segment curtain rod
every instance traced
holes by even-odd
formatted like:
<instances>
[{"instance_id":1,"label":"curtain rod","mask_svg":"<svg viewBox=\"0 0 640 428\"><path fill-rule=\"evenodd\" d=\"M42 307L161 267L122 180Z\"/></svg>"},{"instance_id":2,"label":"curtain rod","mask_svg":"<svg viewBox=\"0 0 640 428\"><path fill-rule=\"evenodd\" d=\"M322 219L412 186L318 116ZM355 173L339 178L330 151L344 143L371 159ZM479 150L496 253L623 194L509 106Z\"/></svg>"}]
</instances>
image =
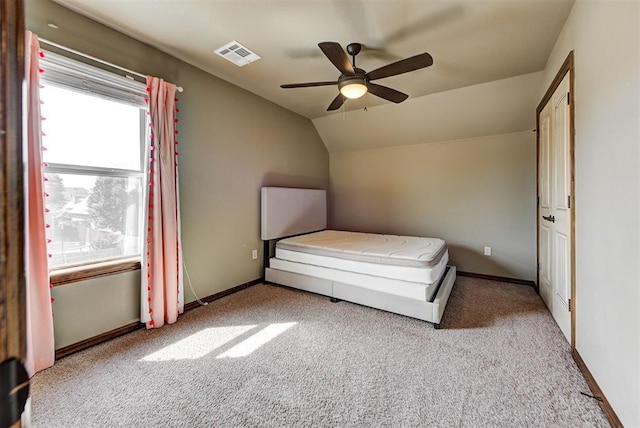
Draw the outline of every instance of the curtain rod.
<instances>
[{"instance_id":1,"label":"curtain rod","mask_svg":"<svg viewBox=\"0 0 640 428\"><path fill-rule=\"evenodd\" d=\"M117 65L78 51L59 44L40 37L38 37L39 41L51 46L58 48L77 55L100 63L120 70L126 73L132 74L146 79L147 76L143 74L134 71ZM176 86L176 90L181 93L183 92L183 87L179 86Z\"/></svg>"}]
</instances>

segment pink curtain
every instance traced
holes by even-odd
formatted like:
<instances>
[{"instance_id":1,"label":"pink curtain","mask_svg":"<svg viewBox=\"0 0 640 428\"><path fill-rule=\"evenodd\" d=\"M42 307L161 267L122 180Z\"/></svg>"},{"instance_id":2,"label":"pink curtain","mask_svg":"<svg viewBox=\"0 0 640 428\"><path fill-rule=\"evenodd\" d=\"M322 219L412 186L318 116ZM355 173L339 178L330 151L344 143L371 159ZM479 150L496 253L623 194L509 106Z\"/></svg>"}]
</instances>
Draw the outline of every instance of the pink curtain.
<instances>
[{"instance_id":1,"label":"pink curtain","mask_svg":"<svg viewBox=\"0 0 640 428\"><path fill-rule=\"evenodd\" d=\"M25 200L25 259L27 314L27 347L26 366L30 376L53 365L55 357L51 298L47 246L44 198L44 182L42 152L40 100L40 82L39 75L41 71L39 66L40 50L37 36L27 31L25 35L25 69L26 93L25 114L27 143L26 148L26 168L27 192Z\"/></svg>"},{"instance_id":2,"label":"pink curtain","mask_svg":"<svg viewBox=\"0 0 640 428\"><path fill-rule=\"evenodd\" d=\"M142 261L141 321L145 323L148 329L161 327L166 323L170 324L175 322L184 309L179 199L178 187L177 150L176 108L175 85L165 82L161 79L147 76L148 108L150 119L150 150L148 174L148 210L146 218L146 238Z\"/></svg>"}]
</instances>

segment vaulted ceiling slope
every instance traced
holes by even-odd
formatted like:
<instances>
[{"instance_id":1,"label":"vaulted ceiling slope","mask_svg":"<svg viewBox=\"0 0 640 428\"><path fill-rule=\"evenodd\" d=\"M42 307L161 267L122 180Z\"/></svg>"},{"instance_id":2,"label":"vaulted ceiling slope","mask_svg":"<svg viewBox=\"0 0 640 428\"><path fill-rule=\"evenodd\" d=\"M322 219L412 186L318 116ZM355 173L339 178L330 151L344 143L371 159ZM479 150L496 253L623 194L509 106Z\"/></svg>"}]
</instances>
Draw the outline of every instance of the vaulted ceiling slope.
<instances>
[{"instance_id":1,"label":"vaulted ceiling slope","mask_svg":"<svg viewBox=\"0 0 640 428\"><path fill-rule=\"evenodd\" d=\"M527 131L535 128L535 107L539 101L542 82L542 71L523 75L427 95L418 98L410 99L399 105L388 103L371 109L350 111L344 115L330 115L312 120L330 154L338 152L459 140Z\"/></svg>"},{"instance_id":2,"label":"vaulted ceiling slope","mask_svg":"<svg viewBox=\"0 0 640 428\"><path fill-rule=\"evenodd\" d=\"M434 66L378 81L408 94L410 101L426 95L530 73L542 70L573 4L573 0L464 0L438 1L370 0L252 1L226 0L157 0L119 1L89 0L54 0L65 6L131 36L305 117L314 119L341 113L325 111L338 89L330 86L298 89L281 89L279 85L285 83L337 80L339 73L316 46L321 41L335 41L344 46L352 42L364 43L365 47L357 58L358 66L368 71L398 60L427 51L434 57ZM244 67L238 67L215 54L214 50L233 40L238 41L261 56L260 60ZM370 107L389 103L374 96L367 96L366 100L346 101L344 108L348 111L362 108L364 102ZM178 82L188 88L189 82Z\"/></svg>"}]
</instances>

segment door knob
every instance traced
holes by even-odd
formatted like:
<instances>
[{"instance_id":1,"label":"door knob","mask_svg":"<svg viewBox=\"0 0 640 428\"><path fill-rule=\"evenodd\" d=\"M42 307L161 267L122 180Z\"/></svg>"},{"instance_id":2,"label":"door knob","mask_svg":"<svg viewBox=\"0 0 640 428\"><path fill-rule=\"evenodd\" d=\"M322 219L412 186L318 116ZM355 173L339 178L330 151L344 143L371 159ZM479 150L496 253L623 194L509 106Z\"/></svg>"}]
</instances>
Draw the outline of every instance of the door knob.
<instances>
[{"instance_id":1,"label":"door knob","mask_svg":"<svg viewBox=\"0 0 640 428\"><path fill-rule=\"evenodd\" d=\"M553 223L555 222L555 217L552 215L548 216L542 216L543 219L547 221L549 221Z\"/></svg>"}]
</instances>

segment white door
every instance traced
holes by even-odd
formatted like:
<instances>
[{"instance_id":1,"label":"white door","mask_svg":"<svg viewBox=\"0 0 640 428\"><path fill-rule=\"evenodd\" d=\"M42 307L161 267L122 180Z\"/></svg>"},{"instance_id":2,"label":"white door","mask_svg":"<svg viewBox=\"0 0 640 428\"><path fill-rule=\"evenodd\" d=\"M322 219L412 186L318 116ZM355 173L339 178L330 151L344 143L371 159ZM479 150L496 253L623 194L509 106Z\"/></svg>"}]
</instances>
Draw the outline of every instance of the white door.
<instances>
[{"instance_id":1,"label":"white door","mask_svg":"<svg viewBox=\"0 0 640 428\"><path fill-rule=\"evenodd\" d=\"M541 112L539 117L538 176L538 216L538 235L539 269L538 280L540 295L551 311L552 309L552 298L553 294L552 290L551 267L551 241L552 232L551 228L552 224L542 219L550 217L551 205L551 151L550 147L551 141L551 103L548 103Z\"/></svg>"},{"instance_id":2,"label":"white door","mask_svg":"<svg viewBox=\"0 0 640 428\"><path fill-rule=\"evenodd\" d=\"M567 74L539 115L539 149L538 178L539 200L538 214L539 282L540 294L569 342L571 342L571 309L570 305L572 276L571 238L571 199L572 159L571 155L570 90L569 74Z\"/></svg>"}]
</instances>

